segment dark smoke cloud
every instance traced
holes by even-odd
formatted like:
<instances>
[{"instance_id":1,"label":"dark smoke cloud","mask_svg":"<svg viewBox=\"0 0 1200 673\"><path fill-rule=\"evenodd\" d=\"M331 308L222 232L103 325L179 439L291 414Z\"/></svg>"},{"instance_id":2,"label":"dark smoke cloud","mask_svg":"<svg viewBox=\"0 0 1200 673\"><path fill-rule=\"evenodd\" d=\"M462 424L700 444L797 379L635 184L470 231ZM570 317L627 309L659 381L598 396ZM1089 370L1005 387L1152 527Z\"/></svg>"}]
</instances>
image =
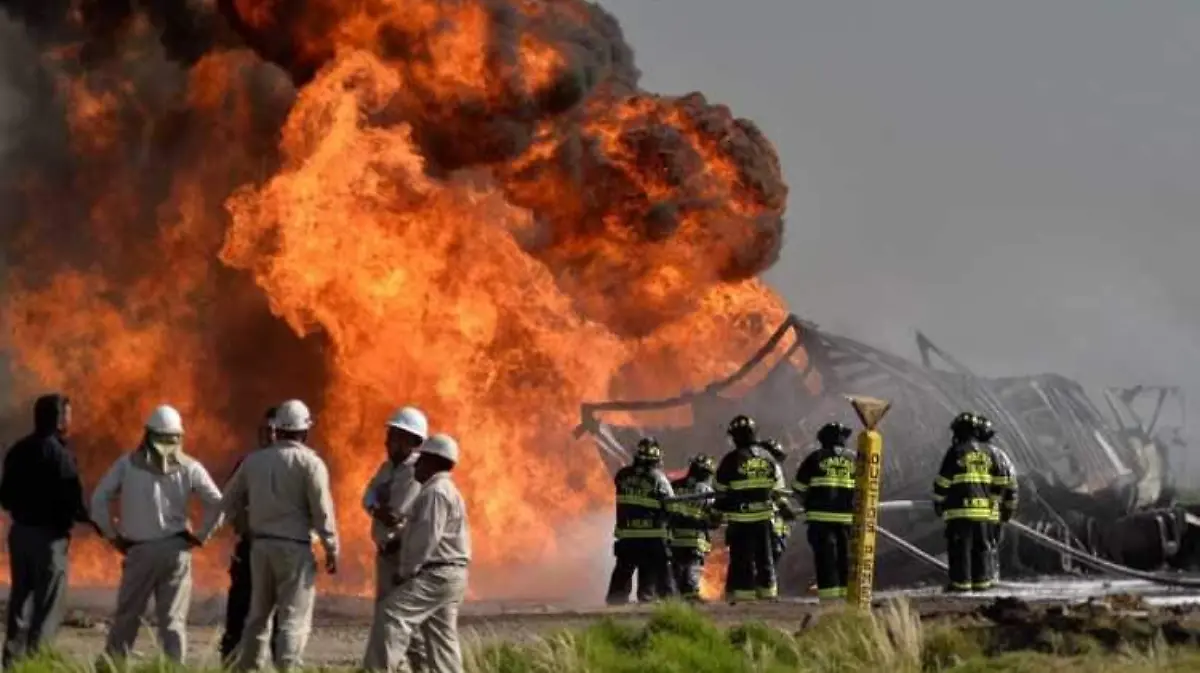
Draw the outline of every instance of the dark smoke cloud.
<instances>
[{"instance_id":1,"label":"dark smoke cloud","mask_svg":"<svg viewBox=\"0 0 1200 673\"><path fill-rule=\"evenodd\" d=\"M12 19L1 44L10 95L21 118L0 141L6 206L0 217L0 250L23 258L14 278L35 289L62 269L88 269L102 273L117 293L124 286L154 281L164 234L160 208L176 208L176 178L181 171L208 170L203 184L204 217L220 222L227 216L220 206L237 187L268 177L277 164L278 133L297 87L309 82L334 53L329 37L347 4L381 13L379 30L363 37L363 45L404 80L403 94L370 115L373 124L408 123L435 177L468 168L482 169L517 203L533 210L539 232L520 238L551 270L584 314L623 335L644 335L690 311L709 287L754 276L774 264L780 251L786 190L775 151L756 126L697 94L680 97L655 96L638 90L639 72L617 21L599 5L581 0L430 2L424 23L411 12L390 16L402 3L224 0L215 2L85 0L74 13L67 2L0 1ZM324 373L309 371L282 382L272 371L296 371L285 362L319 362L320 336L300 341L273 315L247 277L213 263L204 292L179 298L191 307L167 318L194 325L211 341L215 362L203 384L220 400L222 390L237 389L227 414L250 426L274 386L306 394L321 391ZM71 146L64 80L91 96L111 98L106 129L116 140L86 154ZM467 83L434 57L445 52L447 32L471 28L454 22L462 12L482 12L485 29L452 53L476 50L484 70ZM189 77L215 61L235 65L226 100L197 104ZM175 243L201 249L213 261L221 243L220 228ZM229 110L240 103L252 111L248 122L233 122ZM99 205L122 205L103 223L92 219ZM152 314L156 307L133 307L129 315ZM528 61L530 43L544 59Z\"/></svg>"}]
</instances>

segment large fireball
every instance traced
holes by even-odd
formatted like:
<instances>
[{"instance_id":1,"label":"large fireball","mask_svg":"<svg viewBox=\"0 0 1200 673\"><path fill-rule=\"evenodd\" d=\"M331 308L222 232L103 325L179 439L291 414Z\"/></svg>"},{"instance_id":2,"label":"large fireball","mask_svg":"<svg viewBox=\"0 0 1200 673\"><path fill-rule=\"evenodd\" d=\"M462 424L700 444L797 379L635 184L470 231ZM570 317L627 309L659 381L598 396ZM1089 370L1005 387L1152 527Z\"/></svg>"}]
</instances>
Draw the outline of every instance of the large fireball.
<instances>
[{"instance_id":1,"label":"large fireball","mask_svg":"<svg viewBox=\"0 0 1200 673\"><path fill-rule=\"evenodd\" d=\"M459 437L465 458L457 474L469 504L477 553L471 592L477 597L509 597L512 568L570 558L573 526L611 507L610 478L589 445L570 439L581 402L612 395L661 395L695 387L735 369L784 315L780 300L755 278L779 256L786 192L775 151L755 126L696 94L672 98L639 91L631 52L610 14L583 0L290 0L222 0L206 5L158 0L138 14L113 13L107 2L0 19L1 101L21 101L13 131L0 138L0 253L7 264L1 311L20 404L44 389L61 389L77 400L79 427L75 443L90 486L109 462L136 443L144 415L158 402L172 402L186 415L188 448L222 480L236 456L249 449L254 423L267 405L292 396L308 400L317 412L316 446L329 461L348 559L332 590L365 594L371 587L367 521L357 505L363 485L383 457L382 423L394 406L417 403L437 428ZM115 565L92 540L76 558L73 580L100 585L115 581ZM200 584L220 587L223 558L215 551L202 554ZM574 589L569 575L520 592L552 597Z\"/></svg>"}]
</instances>

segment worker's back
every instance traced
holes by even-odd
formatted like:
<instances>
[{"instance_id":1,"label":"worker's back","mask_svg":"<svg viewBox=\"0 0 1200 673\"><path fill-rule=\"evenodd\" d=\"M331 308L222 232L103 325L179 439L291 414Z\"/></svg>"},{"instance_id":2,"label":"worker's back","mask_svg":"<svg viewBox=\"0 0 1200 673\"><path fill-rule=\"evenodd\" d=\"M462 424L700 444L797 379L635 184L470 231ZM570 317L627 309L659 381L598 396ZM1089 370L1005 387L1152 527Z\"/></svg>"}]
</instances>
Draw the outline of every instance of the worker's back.
<instances>
[{"instance_id":1,"label":"worker's back","mask_svg":"<svg viewBox=\"0 0 1200 673\"><path fill-rule=\"evenodd\" d=\"M248 455L242 463L241 470L244 474L249 529L253 536L291 539L299 541L310 541L313 530L323 538L336 536L333 507L329 487L327 469L324 462L314 450L299 442L283 440Z\"/></svg>"}]
</instances>

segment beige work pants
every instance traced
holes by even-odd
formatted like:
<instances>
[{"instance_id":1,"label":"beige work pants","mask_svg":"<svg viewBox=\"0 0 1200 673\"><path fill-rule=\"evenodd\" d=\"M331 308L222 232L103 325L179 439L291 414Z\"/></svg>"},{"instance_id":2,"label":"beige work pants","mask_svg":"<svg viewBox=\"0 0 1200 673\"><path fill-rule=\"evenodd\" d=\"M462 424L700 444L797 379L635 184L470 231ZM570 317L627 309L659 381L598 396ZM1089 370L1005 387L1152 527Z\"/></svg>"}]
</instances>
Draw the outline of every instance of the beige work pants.
<instances>
[{"instance_id":1,"label":"beige work pants","mask_svg":"<svg viewBox=\"0 0 1200 673\"><path fill-rule=\"evenodd\" d=\"M376 554L376 590L373 617L366 645L362 669L369 671L382 671L388 669L388 651L387 647L386 616L381 608L384 604L384 600L396 585L395 579L398 569L399 552L388 554ZM412 671L418 673L426 670L427 655L424 638L418 629L413 635L405 655Z\"/></svg>"},{"instance_id":2,"label":"beige work pants","mask_svg":"<svg viewBox=\"0 0 1200 673\"><path fill-rule=\"evenodd\" d=\"M316 561L311 545L297 542L259 538L255 538L251 546L251 606L238 651L234 668L238 670L250 670L263 667L269 647L271 617L275 617L278 641L274 664L276 669L285 670L301 668L304 649L311 631L315 593Z\"/></svg>"},{"instance_id":3,"label":"beige work pants","mask_svg":"<svg viewBox=\"0 0 1200 673\"><path fill-rule=\"evenodd\" d=\"M192 592L192 568L190 547L181 537L174 537L136 544L126 551L122 565L122 575L118 591L116 611L106 642L105 653L115 659L125 658L131 652L151 597L154 601L156 623L161 647L165 656L181 663L186 655L186 623Z\"/></svg>"},{"instance_id":4,"label":"beige work pants","mask_svg":"<svg viewBox=\"0 0 1200 673\"><path fill-rule=\"evenodd\" d=\"M460 566L441 566L422 570L414 577L391 590L381 603L379 610L383 617L382 629L386 645L386 670L407 673L412 670L403 654L407 652L418 630L426 643L427 660L426 666L429 673L463 673L463 665L457 623L459 608L464 599L467 585L467 569Z\"/></svg>"}]
</instances>

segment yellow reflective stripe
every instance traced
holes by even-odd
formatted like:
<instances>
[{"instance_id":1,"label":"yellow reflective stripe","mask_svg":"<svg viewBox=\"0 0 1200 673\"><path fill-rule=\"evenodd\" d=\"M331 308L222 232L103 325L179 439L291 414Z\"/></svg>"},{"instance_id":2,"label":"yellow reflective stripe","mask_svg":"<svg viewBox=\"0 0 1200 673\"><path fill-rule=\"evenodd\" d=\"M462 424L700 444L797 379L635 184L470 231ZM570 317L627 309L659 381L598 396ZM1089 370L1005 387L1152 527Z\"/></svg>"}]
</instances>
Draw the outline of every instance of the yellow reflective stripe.
<instances>
[{"instance_id":1,"label":"yellow reflective stripe","mask_svg":"<svg viewBox=\"0 0 1200 673\"><path fill-rule=\"evenodd\" d=\"M943 477L939 475L934 480L935 487L944 488L948 488L951 484L950 480Z\"/></svg>"},{"instance_id":2,"label":"yellow reflective stripe","mask_svg":"<svg viewBox=\"0 0 1200 673\"><path fill-rule=\"evenodd\" d=\"M723 492L728 490L728 486L721 482L716 482L714 485L714 490L717 492Z\"/></svg>"},{"instance_id":3,"label":"yellow reflective stripe","mask_svg":"<svg viewBox=\"0 0 1200 673\"><path fill-rule=\"evenodd\" d=\"M659 529L617 529L614 536L619 539L643 539L664 538L668 537L668 531L664 528Z\"/></svg>"},{"instance_id":4,"label":"yellow reflective stripe","mask_svg":"<svg viewBox=\"0 0 1200 673\"><path fill-rule=\"evenodd\" d=\"M775 488L776 482L774 478L754 478L750 479L738 480L730 482L729 487L732 490L744 490L767 489L771 489Z\"/></svg>"},{"instance_id":5,"label":"yellow reflective stripe","mask_svg":"<svg viewBox=\"0 0 1200 673\"><path fill-rule=\"evenodd\" d=\"M728 593L728 597L735 599L744 600L757 599L757 592L754 590L735 590Z\"/></svg>"},{"instance_id":6,"label":"yellow reflective stripe","mask_svg":"<svg viewBox=\"0 0 1200 673\"><path fill-rule=\"evenodd\" d=\"M819 598L836 598L845 597L848 593L846 587L831 587L833 588L818 589L817 593Z\"/></svg>"},{"instance_id":7,"label":"yellow reflective stripe","mask_svg":"<svg viewBox=\"0 0 1200 673\"><path fill-rule=\"evenodd\" d=\"M756 591L756 597L762 599L768 599L777 597L778 593L778 588L775 584L768 588L761 588Z\"/></svg>"},{"instance_id":8,"label":"yellow reflective stripe","mask_svg":"<svg viewBox=\"0 0 1200 673\"><path fill-rule=\"evenodd\" d=\"M703 552L707 552L711 550L711 544L708 540L700 539L681 539L672 537L671 542L671 546L675 547L693 549Z\"/></svg>"},{"instance_id":9,"label":"yellow reflective stripe","mask_svg":"<svg viewBox=\"0 0 1200 673\"><path fill-rule=\"evenodd\" d=\"M661 508L661 503L656 499L639 496L625 495L618 495L615 503L620 504L645 507L652 509L657 509Z\"/></svg>"},{"instance_id":10,"label":"yellow reflective stripe","mask_svg":"<svg viewBox=\"0 0 1200 673\"><path fill-rule=\"evenodd\" d=\"M983 582L977 582L972 584L971 588L975 590L987 590L991 588L995 584L991 581L985 581Z\"/></svg>"},{"instance_id":11,"label":"yellow reflective stripe","mask_svg":"<svg viewBox=\"0 0 1200 673\"><path fill-rule=\"evenodd\" d=\"M828 512L818 511L808 511L806 514L806 520L810 522L835 523L842 523L849 524L853 522L853 513L847 513Z\"/></svg>"},{"instance_id":12,"label":"yellow reflective stripe","mask_svg":"<svg viewBox=\"0 0 1200 673\"><path fill-rule=\"evenodd\" d=\"M851 489L855 488L855 481L851 478L829 477L816 477L811 480L810 486L820 486L838 488L847 488Z\"/></svg>"},{"instance_id":13,"label":"yellow reflective stripe","mask_svg":"<svg viewBox=\"0 0 1200 673\"><path fill-rule=\"evenodd\" d=\"M992 484L992 477L990 474L972 473L961 473L953 476L952 484L983 484L988 485Z\"/></svg>"},{"instance_id":14,"label":"yellow reflective stripe","mask_svg":"<svg viewBox=\"0 0 1200 673\"><path fill-rule=\"evenodd\" d=\"M990 507L984 508L968 508L950 509L944 511L944 520L960 519L981 520L989 520L992 515L992 511Z\"/></svg>"},{"instance_id":15,"label":"yellow reflective stripe","mask_svg":"<svg viewBox=\"0 0 1200 673\"><path fill-rule=\"evenodd\" d=\"M704 509L693 505L689 505L685 503L669 503L666 510L672 513L698 519L703 519L706 515Z\"/></svg>"},{"instance_id":16,"label":"yellow reflective stripe","mask_svg":"<svg viewBox=\"0 0 1200 673\"><path fill-rule=\"evenodd\" d=\"M800 492L804 492L808 490L809 486L800 482L794 482L792 487L793 491Z\"/></svg>"},{"instance_id":17,"label":"yellow reflective stripe","mask_svg":"<svg viewBox=\"0 0 1200 673\"><path fill-rule=\"evenodd\" d=\"M933 502L941 502L945 500L945 496L941 494L934 494L932 497Z\"/></svg>"},{"instance_id":18,"label":"yellow reflective stripe","mask_svg":"<svg viewBox=\"0 0 1200 673\"><path fill-rule=\"evenodd\" d=\"M774 515L769 511L760 511L762 512L738 513L727 513L726 516L727 521L741 523L748 523L766 521L770 521Z\"/></svg>"}]
</instances>

